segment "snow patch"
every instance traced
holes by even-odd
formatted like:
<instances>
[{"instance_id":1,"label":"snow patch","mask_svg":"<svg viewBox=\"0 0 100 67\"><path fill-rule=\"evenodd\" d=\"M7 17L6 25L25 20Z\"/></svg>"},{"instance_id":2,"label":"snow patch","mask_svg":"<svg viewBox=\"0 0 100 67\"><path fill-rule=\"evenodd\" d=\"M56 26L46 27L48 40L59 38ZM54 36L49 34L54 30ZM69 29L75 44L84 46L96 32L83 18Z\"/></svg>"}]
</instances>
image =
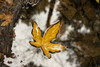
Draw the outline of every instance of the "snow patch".
<instances>
[{"instance_id":1,"label":"snow patch","mask_svg":"<svg viewBox=\"0 0 100 67\"><path fill-rule=\"evenodd\" d=\"M46 27L46 23L48 16L49 10L48 6L44 9L46 9L46 14L43 10L40 14L33 15L32 20L33 18L35 22L36 20L36 22L41 29L43 31L44 31Z\"/></svg>"},{"instance_id":2,"label":"snow patch","mask_svg":"<svg viewBox=\"0 0 100 67\"><path fill-rule=\"evenodd\" d=\"M50 25L57 23L59 20L57 20L59 16L57 15L60 15L60 12L55 9L57 9L59 4L60 4L60 1L57 0L54 6L53 14L52 15Z\"/></svg>"},{"instance_id":3,"label":"snow patch","mask_svg":"<svg viewBox=\"0 0 100 67\"><path fill-rule=\"evenodd\" d=\"M90 33L90 29L88 29L84 26L86 25L84 25L81 27L82 28L77 31L84 34L86 33Z\"/></svg>"},{"instance_id":4,"label":"snow patch","mask_svg":"<svg viewBox=\"0 0 100 67\"><path fill-rule=\"evenodd\" d=\"M70 25L65 27L67 28L66 29L64 33L60 38L61 41L64 41L68 39L68 36L70 32L74 30L74 28Z\"/></svg>"}]
</instances>

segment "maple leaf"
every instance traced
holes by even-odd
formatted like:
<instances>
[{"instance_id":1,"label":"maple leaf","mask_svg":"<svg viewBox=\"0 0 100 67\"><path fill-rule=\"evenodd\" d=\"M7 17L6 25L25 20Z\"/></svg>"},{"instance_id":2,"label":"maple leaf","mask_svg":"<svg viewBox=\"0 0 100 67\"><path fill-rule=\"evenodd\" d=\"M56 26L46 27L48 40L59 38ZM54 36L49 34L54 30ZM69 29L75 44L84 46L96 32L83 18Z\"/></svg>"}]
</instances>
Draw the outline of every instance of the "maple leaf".
<instances>
[{"instance_id":1,"label":"maple leaf","mask_svg":"<svg viewBox=\"0 0 100 67\"><path fill-rule=\"evenodd\" d=\"M58 52L62 50L65 50L66 48L66 47L59 44L55 44L50 42L51 40L55 39L57 34L59 30L60 24L60 22L59 22L56 24L50 27L47 31L43 37L42 38L41 32L39 28L35 22L33 22L33 39L37 42L34 42L30 41L30 44L37 47L41 47L45 55L49 58L51 58L51 56L49 52L54 52L52 53L57 52Z\"/></svg>"}]
</instances>

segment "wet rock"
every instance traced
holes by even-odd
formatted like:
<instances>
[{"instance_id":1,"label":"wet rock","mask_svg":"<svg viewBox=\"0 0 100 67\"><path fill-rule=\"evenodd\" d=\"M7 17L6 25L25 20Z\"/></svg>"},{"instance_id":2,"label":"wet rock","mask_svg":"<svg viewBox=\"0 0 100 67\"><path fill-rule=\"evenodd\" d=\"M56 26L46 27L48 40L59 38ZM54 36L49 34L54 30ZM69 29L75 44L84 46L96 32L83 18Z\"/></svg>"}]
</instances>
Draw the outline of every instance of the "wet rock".
<instances>
[{"instance_id":1,"label":"wet rock","mask_svg":"<svg viewBox=\"0 0 100 67\"><path fill-rule=\"evenodd\" d=\"M100 35L100 21L97 21L95 22L93 27L95 31L97 31Z\"/></svg>"},{"instance_id":2,"label":"wet rock","mask_svg":"<svg viewBox=\"0 0 100 67\"><path fill-rule=\"evenodd\" d=\"M77 11L73 6L69 6L73 4L68 0L64 0L66 1L59 0L61 1L61 7L59 8L62 8L57 10L61 11L62 14L69 20L71 20Z\"/></svg>"},{"instance_id":3,"label":"wet rock","mask_svg":"<svg viewBox=\"0 0 100 67\"><path fill-rule=\"evenodd\" d=\"M35 65L33 62L30 62L30 63L24 66L25 67L43 67L41 65L39 66Z\"/></svg>"},{"instance_id":4,"label":"wet rock","mask_svg":"<svg viewBox=\"0 0 100 67\"><path fill-rule=\"evenodd\" d=\"M83 7L85 14L89 19L93 19L95 17L96 13L94 8L92 4L93 3L91 3L87 1L85 5Z\"/></svg>"},{"instance_id":5,"label":"wet rock","mask_svg":"<svg viewBox=\"0 0 100 67\"><path fill-rule=\"evenodd\" d=\"M99 56L100 55L99 50L100 52L100 46L97 47L97 43L99 46L100 42L100 41L97 35L96 36L96 32L91 32L91 34L88 34L83 37L83 39L82 37L78 43L77 41L77 45L81 48L82 53L83 51L84 56L88 57L92 57Z\"/></svg>"},{"instance_id":6,"label":"wet rock","mask_svg":"<svg viewBox=\"0 0 100 67\"><path fill-rule=\"evenodd\" d=\"M64 16L69 20L71 20L77 11L76 9L70 6L69 6L67 10L63 10L61 11Z\"/></svg>"},{"instance_id":7,"label":"wet rock","mask_svg":"<svg viewBox=\"0 0 100 67\"><path fill-rule=\"evenodd\" d=\"M13 61L8 61L9 64L13 63L11 62Z\"/></svg>"}]
</instances>

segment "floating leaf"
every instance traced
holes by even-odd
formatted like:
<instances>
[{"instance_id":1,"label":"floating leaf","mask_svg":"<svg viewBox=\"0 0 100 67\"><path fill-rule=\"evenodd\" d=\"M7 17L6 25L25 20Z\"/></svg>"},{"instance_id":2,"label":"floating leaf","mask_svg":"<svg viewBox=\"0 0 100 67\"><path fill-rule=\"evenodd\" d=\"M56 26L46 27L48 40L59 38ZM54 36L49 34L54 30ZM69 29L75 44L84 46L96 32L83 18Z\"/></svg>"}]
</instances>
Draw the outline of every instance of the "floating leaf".
<instances>
[{"instance_id":1,"label":"floating leaf","mask_svg":"<svg viewBox=\"0 0 100 67\"><path fill-rule=\"evenodd\" d=\"M37 47L41 47L45 55L49 58L52 56L50 55L49 51L52 52L58 52L62 50L65 50L66 48L66 47L59 44L54 44L49 41L54 40L52 39L56 38L56 36L59 30L60 24L60 22L50 27L42 38L41 33L41 32L39 28L35 22L33 24L33 39L37 42L32 42L31 40L30 44L36 46Z\"/></svg>"}]
</instances>

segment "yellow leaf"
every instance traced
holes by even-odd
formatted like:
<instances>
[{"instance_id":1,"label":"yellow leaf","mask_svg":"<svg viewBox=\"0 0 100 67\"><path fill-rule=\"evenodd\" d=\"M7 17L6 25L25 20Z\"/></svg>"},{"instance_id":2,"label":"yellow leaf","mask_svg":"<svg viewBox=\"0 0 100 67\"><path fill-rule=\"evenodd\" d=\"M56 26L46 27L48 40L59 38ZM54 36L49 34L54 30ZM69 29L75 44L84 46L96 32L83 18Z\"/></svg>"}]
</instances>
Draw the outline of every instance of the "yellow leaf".
<instances>
[{"instance_id":1,"label":"yellow leaf","mask_svg":"<svg viewBox=\"0 0 100 67\"><path fill-rule=\"evenodd\" d=\"M33 22L33 26L34 24L33 29L33 39L37 41L37 42L41 42L42 38L40 29L39 28L35 22Z\"/></svg>"},{"instance_id":2,"label":"yellow leaf","mask_svg":"<svg viewBox=\"0 0 100 67\"><path fill-rule=\"evenodd\" d=\"M59 44L57 44L49 43L48 48L50 52L58 52L62 50L66 49L66 47Z\"/></svg>"},{"instance_id":3,"label":"yellow leaf","mask_svg":"<svg viewBox=\"0 0 100 67\"><path fill-rule=\"evenodd\" d=\"M60 22L56 24L49 28L43 38L43 42L49 42L55 38L59 30L60 24Z\"/></svg>"},{"instance_id":4,"label":"yellow leaf","mask_svg":"<svg viewBox=\"0 0 100 67\"><path fill-rule=\"evenodd\" d=\"M97 3L99 3L99 0L96 0Z\"/></svg>"},{"instance_id":5,"label":"yellow leaf","mask_svg":"<svg viewBox=\"0 0 100 67\"><path fill-rule=\"evenodd\" d=\"M30 41L30 45L31 43L32 45L37 47L41 47L41 43L37 42L34 42Z\"/></svg>"},{"instance_id":6,"label":"yellow leaf","mask_svg":"<svg viewBox=\"0 0 100 67\"><path fill-rule=\"evenodd\" d=\"M59 44L54 44L49 42L54 39L55 37L56 39L56 36L59 30L60 24L60 22L50 27L47 31L43 37L42 38L41 32L39 28L35 22L33 22L33 39L37 42L32 42L31 40L30 44L36 46L37 47L41 47L45 55L49 58L51 58L51 56L49 52L49 51L52 52L58 52L62 50L65 50L66 48L66 47Z\"/></svg>"},{"instance_id":7,"label":"yellow leaf","mask_svg":"<svg viewBox=\"0 0 100 67\"><path fill-rule=\"evenodd\" d=\"M51 58L48 48L46 46L42 46L42 49L45 55L49 58Z\"/></svg>"}]
</instances>

